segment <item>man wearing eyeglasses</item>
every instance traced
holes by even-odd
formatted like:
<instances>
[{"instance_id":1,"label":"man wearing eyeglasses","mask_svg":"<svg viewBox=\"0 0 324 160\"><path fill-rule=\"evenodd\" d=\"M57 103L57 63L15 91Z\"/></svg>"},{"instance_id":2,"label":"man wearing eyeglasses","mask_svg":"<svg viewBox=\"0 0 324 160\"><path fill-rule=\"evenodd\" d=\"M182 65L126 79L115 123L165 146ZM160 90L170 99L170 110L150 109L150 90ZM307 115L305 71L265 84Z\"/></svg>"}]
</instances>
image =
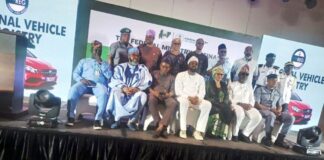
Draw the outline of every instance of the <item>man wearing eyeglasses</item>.
<instances>
[{"instance_id":1,"label":"man wearing eyeglasses","mask_svg":"<svg viewBox=\"0 0 324 160\"><path fill-rule=\"evenodd\" d=\"M232 65L231 64L229 61L229 58L227 56L227 50L226 45L222 43L218 47L218 59L216 64L209 70L208 71L208 72L210 76L212 71L215 67L220 66L222 67L224 71L224 75L222 81L223 82L227 84L228 84L228 83L230 79L230 73Z\"/></svg>"},{"instance_id":2,"label":"man wearing eyeglasses","mask_svg":"<svg viewBox=\"0 0 324 160\"><path fill-rule=\"evenodd\" d=\"M233 133L232 140L236 141L240 140L247 143L251 143L250 138L249 138L251 134L261 121L262 117L258 110L253 107L255 103L252 85L247 83L247 80L250 73L249 70L249 66L246 64L240 68L238 75L238 81L233 82L230 84L229 91L229 98L232 103L232 106L234 110L236 116L236 120L234 121L232 135ZM246 126L239 135L239 130L242 123L245 117L248 117L248 122Z\"/></svg>"},{"instance_id":3,"label":"man wearing eyeglasses","mask_svg":"<svg viewBox=\"0 0 324 160\"><path fill-rule=\"evenodd\" d=\"M231 80L234 81L238 81L239 77L238 76L239 70L242 66L247 65L249 66L249 75L246 83L252 86L252 81L254 73L256 70L256 62L253 58L252 53L253 55L253 51L252 46L247 46L245 49L244 53L244 57L235 61L231 70Z\"/></svg>"},{"instance_id":4,"label":"man wearing eyeglasses","mask_svg":"<svg viewBox=\"0 0 324 160\"><path fill-rule=\"evenodd\" d=\"M196 50L189 53L188 54L186 57L186 62L188 62L188 61L192 56L196 56L198 59L200 63L198 65L197 73L198 73L203 76L205 76L207 74L208 60L207 56L202 53L202 50L204 46L204 40L201 38L200 38L196 40Z\"/></svg>"}]
</instances>

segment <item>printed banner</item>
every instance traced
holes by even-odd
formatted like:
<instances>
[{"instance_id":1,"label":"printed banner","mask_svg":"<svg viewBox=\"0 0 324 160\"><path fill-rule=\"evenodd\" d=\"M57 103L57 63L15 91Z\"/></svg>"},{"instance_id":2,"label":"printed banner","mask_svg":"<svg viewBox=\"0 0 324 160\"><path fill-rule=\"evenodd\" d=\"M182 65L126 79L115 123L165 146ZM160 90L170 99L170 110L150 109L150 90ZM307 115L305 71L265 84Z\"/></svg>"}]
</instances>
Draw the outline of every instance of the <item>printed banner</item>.
<instances>
[{"instance_id":1,"label":"printed banner","mask_svg":"<svg viewBox=\"0 0 324 160\"><path fill-rule=\"evenodd\" d=\"M289 112L296 117L295 124L291 129L297 131L302 128L313 126L317 126L319 121L320 116L324 102L324 97L322 93L324 89L324 71L322 67L324 55L324 48L279 38L268 36L263 36L262 44L258 62L260 64L265 64L265 58L268 53L275 53L276 55L275 65L283 69L284 65L287 61L292 61L294 65L294 69L293 74L297 79L297 83L292 95L291 100L289 104Z\"/></svg>"},{"instance_id":2,"label":"printed banner","mask_svg":"<svg viewBox=\"0 0 324 160\"><path fill-rule=\"evenodd\" d=\"M203 53L208 56L209 62L209 68L216 64L217 60L217 56L218 45L222 43L226 44L227 48L227 55L231 64L237 59L244 57L244 50L246 46L251 46L251 44L235 41L218 37L215 37L198 33L191 32L184 30L169 27L124 17L92 10L91 12L89 29L88 40L89 44L94 40L98 40L102 42L104 46L103 51L103 57L105 60L109 51L109 47L113 42L119 41L120 35L120 30L125 27L132 29L130 43L135 47L139 45L144 43L145 36L147 29L153 29L156 33L155 39L154 41L155 45L161 49L162 53L170 49L172 39L178 37L182 38L181 51L185 56L191 51L193 51L196 49L195 45L196 39L203 38L205 42ZM88 47L87 57L91 56L90 55L90 47Z\"/></svg>"},{"instance_id":3,"label":"printed banner","mask_svg":"<svg viewBox=\"0 0 324 160\"><path fill-rule=\"evenodd\" d=\"M48 1L12 0L2 0L0 3L0 29L3 30L16 32L24 34L35 46L35 49L28 49L26 57L25 74L25 89L24 96L28 96L40 89L49 89L54 94L65 100L67 99L68 89L70 86L70 80L72 69L73 56L77 10L78 0L62 0Z\"/></svg>"}]
</instances>

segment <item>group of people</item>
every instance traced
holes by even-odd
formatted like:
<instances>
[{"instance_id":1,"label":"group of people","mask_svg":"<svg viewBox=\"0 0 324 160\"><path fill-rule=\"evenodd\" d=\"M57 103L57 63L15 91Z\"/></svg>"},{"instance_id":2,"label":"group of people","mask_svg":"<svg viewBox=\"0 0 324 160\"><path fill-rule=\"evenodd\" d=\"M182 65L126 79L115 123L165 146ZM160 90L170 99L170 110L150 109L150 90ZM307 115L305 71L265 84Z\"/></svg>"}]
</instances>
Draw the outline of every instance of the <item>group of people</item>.
<instances>
[{"instance_id":1,"label":"group of people","mask_svg":"<svg viewBox=\"0 0 324 160\"><path fill-rule=\"evenodd\" d=\"M114 121L109 128L119 128L121 123L125 123L130 130L135 131L142 125L139 119L146 116L148 110L154 119L152 125L155 130L153 137L165 137L167 128L178 109L179 112L180 129L179 137L187 139L187 115L189 109L198 110L199 114L193 134L194 139L203 140L205 135L207 136L251 143L250 136L257 126L264 121L266 135L262 140L263 145L272 146L271 134L276 120L284 124L274 144L285 148L289 147L284 140L295 119L288 113L287 108L296 80L292 74L293 64L287 61L283 71L274 65L276 55L270 52L266 57L266 63L258 65L252 57L253 50L251 46L245 47L244 57L237 60L231 65L227 56L226 44L218 45L218 59L215 65L208 71L208 57L202 53L205 41L200 38L196 40L196 50L184 55L180 52L181 38L172 39L171 49L163 54L159 48L154 45L155 31L150 29L146 32L145 43L134 48L129 42L131 32L130 28L122 28L119 42L111 43L108 61L101 60L102 42L94 41L91 47L92 57L81 59L73 73L73 79L77 82L70 88L67 107L67 126L73 126L78 99L85 93L90 93L95 95L97 99L97 109L93 129L102 129L101 121L108 117ZM165 109L161 118L158 104L164 104ZM248 122L241 131L240 127L245 117ZM231 131L232 136L228 136Z\"/></svg>"}]
</instances>

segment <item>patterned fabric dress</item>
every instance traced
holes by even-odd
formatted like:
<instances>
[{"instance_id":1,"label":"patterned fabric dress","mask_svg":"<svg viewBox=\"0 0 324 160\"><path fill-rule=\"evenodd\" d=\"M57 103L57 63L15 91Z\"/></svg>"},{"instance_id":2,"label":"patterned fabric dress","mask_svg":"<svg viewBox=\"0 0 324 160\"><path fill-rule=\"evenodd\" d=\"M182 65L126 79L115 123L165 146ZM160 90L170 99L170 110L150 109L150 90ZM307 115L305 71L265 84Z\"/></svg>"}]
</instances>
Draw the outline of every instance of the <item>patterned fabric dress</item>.
<instances>
[{"instance_id":1,"label":"patterned fabric dress","mask_svg":"<svg viewBox=\"0 0 324 160\"><path fill-rule=\"evenodd\" d=\"M228 134L229 124L233 116L233 114L231 110L230 109L230 105L228 93L226 84L223 82L221 82L221 88L217 88L214 80L212 79L206 82L206 100L208 100L212 103L212 107L208 121L206 135L212 138L226 139Z\"/></svg>"}]
</instances>

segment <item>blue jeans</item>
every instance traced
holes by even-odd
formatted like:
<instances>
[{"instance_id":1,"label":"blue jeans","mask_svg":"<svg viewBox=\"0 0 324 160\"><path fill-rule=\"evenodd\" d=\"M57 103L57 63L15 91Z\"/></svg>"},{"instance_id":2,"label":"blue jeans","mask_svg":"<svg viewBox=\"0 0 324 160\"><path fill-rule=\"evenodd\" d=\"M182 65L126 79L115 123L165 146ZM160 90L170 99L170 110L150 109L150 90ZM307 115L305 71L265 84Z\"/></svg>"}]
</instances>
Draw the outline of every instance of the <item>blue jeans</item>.
<instances>
[{"instance_id":1,"label":"blue jeans","mask_svg":"<svg viewBox=\"0 0 324 160\"><path fill-rule=\"evenodd\" d=\"M97 112L95 116L95 120L102 120L103 118L104 113L106 109L108 98L108 90L106 86L102 84L98 83L97 83L95 87L88 87L81 82L78 82L72 86L69 92L67 110L67 117L70 118L75 118L76 108L77 107L76 105L79 99L82 95L87 93L89 94L93 94L96 96L97 100L97 104L98 108Z\"/></svg>"}]
</instances>

